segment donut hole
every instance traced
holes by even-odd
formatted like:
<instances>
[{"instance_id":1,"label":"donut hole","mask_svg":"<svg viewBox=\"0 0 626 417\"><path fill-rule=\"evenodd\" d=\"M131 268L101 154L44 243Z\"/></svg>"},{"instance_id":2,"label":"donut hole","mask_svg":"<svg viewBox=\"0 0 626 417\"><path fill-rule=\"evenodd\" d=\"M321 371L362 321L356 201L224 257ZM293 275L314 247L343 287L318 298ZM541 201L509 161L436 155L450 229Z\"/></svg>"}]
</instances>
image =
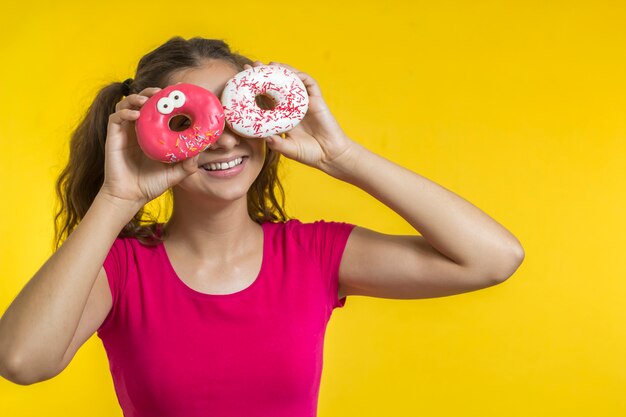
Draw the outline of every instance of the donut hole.
<instances>
[{"instance_id":1,"label":"donut hole","mask_svg":"<svg viewBox=\"0 0 626 417\"><path fill-rule=\"evenodd\" d=\"M260 94L255 97L255 101L258 107L264 110L270 110L274 109L277 105L277 104L272 97L266 94Z\"/></svg>"},{"instance_id":2,"label":"donut hole","mask_svg":"<svg viewBox=\"0 0 626 417\"><path fill-rule=\"evenodd\" d=\"M179 114L171 118L168 123L169 127L172 131L179 132L183 131L187 129L191 126L191 120L188 116L183 114Z\"/></svg>"}]
</instances>

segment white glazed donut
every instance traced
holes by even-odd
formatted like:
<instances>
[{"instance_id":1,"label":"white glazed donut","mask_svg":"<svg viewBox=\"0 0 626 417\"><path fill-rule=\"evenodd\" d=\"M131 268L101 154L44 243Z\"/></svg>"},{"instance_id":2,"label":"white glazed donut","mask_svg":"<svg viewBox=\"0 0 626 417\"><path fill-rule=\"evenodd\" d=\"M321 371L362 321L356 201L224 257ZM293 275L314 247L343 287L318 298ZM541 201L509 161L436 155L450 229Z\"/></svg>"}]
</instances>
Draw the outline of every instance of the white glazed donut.
<instances>
[{"instance_id":1,"label":"white glazed donut","mask_svg":"<svg viewBox=\"0 0 626 417\"><path fill-rule=\"evenodd\" d=\"M274 65L264 65L250 68L238 73L228 81L221 96L226 122L231 129L242 136L250 138L262 138L288 131L297 125L304 117L308 109L308 96L306 88L297 74L283 67ZM275 107L269 110L261 109L256 102L257 95L269 96L275 102Z\"/></svg>"}]
</instances>

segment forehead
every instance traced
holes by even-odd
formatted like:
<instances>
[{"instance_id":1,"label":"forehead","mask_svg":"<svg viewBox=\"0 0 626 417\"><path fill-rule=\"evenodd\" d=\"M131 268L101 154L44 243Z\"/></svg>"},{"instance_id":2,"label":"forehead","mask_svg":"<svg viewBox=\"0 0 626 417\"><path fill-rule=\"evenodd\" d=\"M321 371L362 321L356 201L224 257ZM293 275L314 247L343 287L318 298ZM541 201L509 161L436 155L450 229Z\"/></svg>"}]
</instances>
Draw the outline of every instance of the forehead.
<instances>
[{"instance_id":1,"label":"forehead","mask_svg":"<svg viewBox=\"0 0 626 417\"><path fill-rule=\"evenodd\" d=\"M223 60L215 59L210 61L206 61L201 67L195 68L190 68L178 71L171 76L168 83L170 86L179 82L195 84L208 90L219 96L221 93L227 81L236 75L238 71L232 64Z\"/></svg>"}]
</instances>

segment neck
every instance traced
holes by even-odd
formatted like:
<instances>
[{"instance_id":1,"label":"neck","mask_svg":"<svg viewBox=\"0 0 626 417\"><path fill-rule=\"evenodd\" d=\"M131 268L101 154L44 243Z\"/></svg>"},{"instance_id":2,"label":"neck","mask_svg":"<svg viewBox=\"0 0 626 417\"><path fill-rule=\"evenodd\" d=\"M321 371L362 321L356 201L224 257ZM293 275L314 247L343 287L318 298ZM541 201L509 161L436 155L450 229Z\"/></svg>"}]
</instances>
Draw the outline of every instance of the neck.
<instances>
[{"instance_id":1,"label":"neck","mask_svg":"<svg viewBox=\"0 0 626 417\"><path fill-rule=\"evenodd\" d=\"M185 195L175 195L172 216L165 226L167 240L191 256L203 259L221 259L227 261L238 257L250 251L257 242L257 237L261 227L248 216L246 196L233 201L223 201L219 202L203 200L194 200Z\"/></svg>"}]
</instances>

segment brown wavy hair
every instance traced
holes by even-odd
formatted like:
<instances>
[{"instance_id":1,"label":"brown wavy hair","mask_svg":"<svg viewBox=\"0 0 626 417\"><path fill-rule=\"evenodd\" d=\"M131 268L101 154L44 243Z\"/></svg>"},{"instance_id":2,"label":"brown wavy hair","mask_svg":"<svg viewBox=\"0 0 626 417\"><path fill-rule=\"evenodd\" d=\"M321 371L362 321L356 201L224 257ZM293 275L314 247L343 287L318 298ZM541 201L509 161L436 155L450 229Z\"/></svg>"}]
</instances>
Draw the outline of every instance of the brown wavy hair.
<instances>
[{"instance_id":1,"label":"brown wavy hair","mask_svg":"<svg viewBox=\"0 0 626 417\"><path fill-rule=\"evenodd\" d=\"M56 251L84 217L103 184L104 176L105 144L109 115L115 112L115 106L124 96L124 82L115 82L101 88L93 102L71 135L69 161L57 179L55 188L58 199L54 216L55 235L52 249ZM240 72L245 64L253 64L253 60L232 51L224 40L195 37L187 40L177 35L150 52L140 59L128 94L135 94L149 87L166 88L169 77L178 70L201 67L206 60L220 59L230 63ZM250 218L260 224L267 221L285 221L289 218L284 210L285 194L278 176L278 166L281 155L267 147L267 154L260 173L247 192L247 207ZM135 237L145 245L155 245L164 240L166 233L162 235L155 217L143 206L121 230L118 237ZM173 193L171 188L166 191L168 199L173 202ZM280 192L281 203L276 199L275 188Z\"/></svg>"}]
</instances>

